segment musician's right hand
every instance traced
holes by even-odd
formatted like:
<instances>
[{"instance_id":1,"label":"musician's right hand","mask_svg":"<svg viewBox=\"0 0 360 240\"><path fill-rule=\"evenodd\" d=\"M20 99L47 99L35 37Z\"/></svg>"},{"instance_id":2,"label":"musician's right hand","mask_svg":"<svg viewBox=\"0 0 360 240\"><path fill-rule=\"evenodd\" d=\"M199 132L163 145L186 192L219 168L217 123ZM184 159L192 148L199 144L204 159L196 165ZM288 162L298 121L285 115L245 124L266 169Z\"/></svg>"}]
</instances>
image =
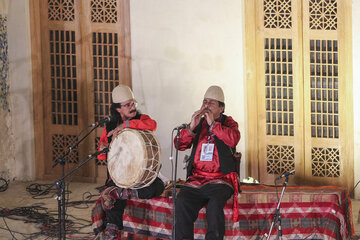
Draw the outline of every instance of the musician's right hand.
<instances>
[{"instance_id":1,"label":"musician's right hand","mask_svg":"<svg viewBox=\"0 0 360 240\"><path fill-rule=\"evenodd\" d=\"M105 142L102 142L99 147L99 151L101 151L105 148L108 148L109 147L109 143Z\"/></svg>"},{"instance_id":2,"label":"musician's right hand","mask_svg":"<svg viewBox=\"0 0 360 240\"><path fill-rule=\"evenodd\" d=\"M124 129L124 125L122 124L121 124L114 129L115 130L110 131L107 135L107 137L114 136L112 137L116 137L120 132L121 131Z\"/></svg>"},{"instance_id":3,"label":"musician's right hand","mask_svg":"<svg viewBox=\"0 0 360 240\"><path fill-rule=\"evenodd\" d=\"M196 126L198 125L203 114L203 109L201 109L196 111L195 111L193 115L192 116L191 121L189 125L190 130L193 131L194 131Z\"/></svg>"}]
</instances>

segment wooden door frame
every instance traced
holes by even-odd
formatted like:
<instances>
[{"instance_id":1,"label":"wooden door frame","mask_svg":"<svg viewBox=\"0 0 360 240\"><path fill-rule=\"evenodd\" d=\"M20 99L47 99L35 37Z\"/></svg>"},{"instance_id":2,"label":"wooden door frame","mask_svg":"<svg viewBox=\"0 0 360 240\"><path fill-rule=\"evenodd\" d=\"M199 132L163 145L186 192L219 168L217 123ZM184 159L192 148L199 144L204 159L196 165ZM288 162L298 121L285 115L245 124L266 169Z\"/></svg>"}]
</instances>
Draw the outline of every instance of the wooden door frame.
<instances>
[{"instance_id":1,"label":"wooden door frame","mask_svg":"<svg viewBox=\"0 0 360 240\"><path fill-rule=\"evenodd\" d=\"M256 1L250 0L251 1L245 0L245 53L246 89L248 101L247 102L247 126L248 136L246 139L246 145L247 147L245 152L246 160L246 164L245 175L249 177L250 173L252 178L259 179L259 160L257 134L258 136L258 118L257 114L258 110L258 103L257 98L253 98L249 102L249 96L256 96L257 82L257 72L258 72L256 64L256 20L257 20L255 12L256 6Z\"/></svg>"},{"instance_id":2,"label":"wooden door frame","mask_svg":"<svg viewBox=\"0 0 360 240\"><path fill-rule=\"evenodd\" d=\"M43 71L42 64L42 51L41 32L40 11L41 13L40 4L40 0L29 0L30 20L31 51L32 71L33 99L34 125L35 154L35 173L36 179L41 179L45 173L45 164L44 160L45 156L43 147L44 145L44 116L43 101L44 95L42 81Z\"/></svg>"}]
</instances>

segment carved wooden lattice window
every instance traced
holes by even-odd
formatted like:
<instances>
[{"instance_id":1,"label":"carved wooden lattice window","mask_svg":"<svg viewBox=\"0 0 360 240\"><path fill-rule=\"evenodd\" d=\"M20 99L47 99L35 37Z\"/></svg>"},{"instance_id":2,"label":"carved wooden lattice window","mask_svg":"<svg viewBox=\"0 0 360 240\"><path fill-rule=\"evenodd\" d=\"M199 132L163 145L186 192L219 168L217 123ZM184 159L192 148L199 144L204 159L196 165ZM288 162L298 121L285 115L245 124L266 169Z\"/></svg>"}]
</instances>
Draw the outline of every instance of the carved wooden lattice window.
<instances>
[{"instance_id":1,"label":"carved wooden lattice window","mask_svg":"<svg viewBox=\"0 0 360 240\"><path fill-rule=\"evenodd\" d=\"M265 41L265 92L266 110L266 135L289 136L294 136L294 124L293 93L292 58L292 43L291 39L267 39Z\"/></svg>"},{"instance_id":2,"label":"carved wooden lattice window","mask_svg":"<svg viewBox=\"0 0 360 240\"><path fill-rule=\"evenodd\" d=\"M310 18L309 21L310 25L310 29L323 30L336 30L337 28L337 0L310 0L309 3Z\"/></svg>"},{"instance_id":3,"label":"carved wooden lattice window","mask_svg":"<svg viewBox=\"0 0 360 240\"><path fill-rule=\"evenodd\" d=\"M340 154L339 149L333 148L318 148L314 147L313 149L312 147L312 175L314 176L325 177L339 177L340 175Z\"/></svg>"},{"instance_id":4,"label":"carved wooden lattice window","mask_svg":"<svg viewBox=\"0 0 360 240\"><path fill-rule=\"evenodd\" d=\"M35 147L36 155L37 173L39 178L50 179L57 179L61 174L61 168L53 168L51 159L58 159L71 144L69 136L77 135L91 123L110 116L111 92L116 85L123 84L131 86L131 69L130 0L30 0L29 4L32 34L35 41L31 41L33 56L34 103L35 129L37 143ZM81 181L94 181L103 182L106 178L106 162L99 162L94 160L85 165L78 171L77 175ZM83 144L78 145L76 150L81 160L84 155L95 153L97 148L94 147L102 133L103 127L101 126L94 131ZM69 168L74 168L77 162L77 154L72 153Z\"/></svg>"},{"instance_id":5,"label":"carved wooden lattice window","mask_svg":"<svg viewBox=\"0 0 360 240\"><path fill-rule=\"evenodd\" d=\"M292 146L269 145L268 145L266 149L267 151L267 172L270 174L282 174L288 171L295 169L295 158L294 147Z\"/></svg>"},{"instance_id":6,"label":"carved wooden lattice window","mask_svg":"<svg viewBox=\"0 0 360 240\"><path fill-rule=\"evenodd\" d=\"M107 161L106 159L101 161L96 158L95 160L95 164L98 166L105 166L107 165ZM96 137L95 140L95 149L97 150L99 146L100 137Z\"/></svg>"},{"instance_id":7,"label":"carved wooden lattice window","mask_svg":"<svg viewBox=\"0 0 360 240\"><path fill-rule=\"evenodd\" d=\"M339 138L339 111L338 86L338 48L336 40L310 40L310 65L311 97L311 136L319 138Z\"/></svg>"},{"instance_id":8,"label":"carved wooden lattice window","mask_svg":"<svg viewBox=\"0 0 360 240\"><path fill-rule=\"evenodd\" d=\"M111 93L113 89L119 84L119 67L118 44L118 33L101 33L93 33L93 60L94 82L95 111L95 122L109 115L109 111L111 103Z\"/></svg>"},{"instance_id":9,"label":"carved wooden lattice window","mask_svg":"<svg viewBox=\"0 0 360 240\"><path fill-rule=\"evenodd\" d=\"M91 3L91 21L95 23L116 23L117 21L117 0L92 0Z\"/></svg>"},{"instance_id":10,"label":"carved wooden lattice window","mask_svg":"<svg viewBox=\"0 0 360 240\"><path fill-rule=\"evenodd\" d=\"M292 23L291 14L291 0L264 0L264 24L265 28L291 28Z\"/></svg>"},{"instance_id":11,"label":"carved wooden lattice window","mask_svg":"<svg viewBox=\"0 0 360 240\"><path fill-rule=\"evenodd\" d=\"M77 85L76 60L75 37L75 31L50 30L50 54L51 100L52 124L74 125L78 125L78 112Z\"/></svg>"},{"instance_id":12,"label":"carved wooden lattice window","mask_svg":"<svg viewBox=\"0 0 360 240\"><path fill-rule=\"evenodd\" d=\"M50 20L63 21L74 21L75 16L74 5L74 0L48 0L48 19Z\"/></svg>"},{"instance_id":13,"label":"carved wooden lattice window","mask_svg":"<svg viewBox=\"0 0 360 240\"><path fill-rule=\"evenodd\" d=\"M246 0L246 36L247 86L249 114L249 140L257 146L248 154L250 174L269 184L273 182L277 174L295 169L297 176L289 180L297 184L328 185L344 186L349 190L353 184L353 136L352 81L351 26L351 0ZM291 148L293 153L289 159L291 163L285 171L282 167L282 152L284 146ZM256 105L252 100L256 97Z\"/></svg>"},{"instance_id":14,"label":"carved wooden lattice window","mask_svg":"<svg viewBox=\"0 0 360 240\"><path fill-rule=\"evenodd\" d=\"M74 144L77 139L77 137L73 135L72 135L53 134L52 136L53 154L52 152L53 157L53 161L55 161L59 158L63 156L68 150L68 148ZM79 154L77 150L73 149L66 160L67 160L68 163L78 163L79 161Z\"/></svg>"}]
</instances>

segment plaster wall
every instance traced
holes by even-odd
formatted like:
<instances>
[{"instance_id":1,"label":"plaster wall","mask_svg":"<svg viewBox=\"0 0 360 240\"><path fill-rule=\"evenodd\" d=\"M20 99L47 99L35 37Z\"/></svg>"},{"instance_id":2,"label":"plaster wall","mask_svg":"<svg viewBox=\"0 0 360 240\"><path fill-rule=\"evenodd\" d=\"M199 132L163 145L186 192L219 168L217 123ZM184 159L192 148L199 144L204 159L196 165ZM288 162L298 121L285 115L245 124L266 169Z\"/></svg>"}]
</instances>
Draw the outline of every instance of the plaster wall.
<instances>
[{"instance_id":1,"label":"plaster wall","mask_svg":"<svg viewBox=\"0 0 360 240\"><path fill-rule=\"evenodd\" d=\"M154 118L158 123L158 129L156 133L161 143L163 166L161 172L171 178L171 163L169 159L171 155L172 133L173 128L184 123L189 123L193 112L200 108L204 94L208 87L212 85L219 85L224 89L226 107L225 114L231 115L239 124L239 128L242 134L242 138L236 150L244 152L245 146L246 126L244 67L244 6L243 1L233 0L187 0L179 1L157 0L139 0L130 2L132 62L132 78L134 93L140 104L140 109ZM185 178L183 161L185 154L190 155L189 151L179 153L178 164L178 177ZM241 164L245 163L244 157Z\"/></svg>"},{"instance_id":2,"label":"plaster wall","mask_svg":"<svg viewBox=\"0 0 360 240\"><path fill-rule=\"evenodd\" d=\"M0 152L1 158L0 173L8 174L6 178L12 180L29 180L34 179L35 175L34 162L35 162L34 149L33 122L32 95L31 60L29 13L29 0L12 0L7 2L8 19L7 26L8 48L8 60L9 66L7 83L9 87L8 104L7 109L2 109L0 113L0 117L5 120L0 122L0 131L6 134L2 136Z\"/></svg>"},{"instance_id":3,"label":"plaster wall","mask_svg":"<svg viewBox=\"0 0 360 240\"><path fill-rule=\"evenodd\" d=\"M8 10L9 0L0 0L0 87L0 131L2 134L0 148L0 177L9 180L13 173L10 167L10 163L14 160L14 155L12 149L14 146L14 141L13 137L11 119L11 115L9 103L9 70L8 47Z\"/></svg>"},{"instance_id":4,"label":"plaster wall","mask_svg":"<svg viewBox=\"0 0 360 240\"><path fill-rule=\"evenodd\" d=\"M360 1L356 0L352 0L352 36L353 58L353 102L354 110L353 108L354 114L354 186L360 181L360 129L360 96L359 92L360 86L360 45L359 47L360 39L360 30L359 26L360 18ZM360 200L360 185L355 190L355 198Z\"/></svg>"}]
</instances>

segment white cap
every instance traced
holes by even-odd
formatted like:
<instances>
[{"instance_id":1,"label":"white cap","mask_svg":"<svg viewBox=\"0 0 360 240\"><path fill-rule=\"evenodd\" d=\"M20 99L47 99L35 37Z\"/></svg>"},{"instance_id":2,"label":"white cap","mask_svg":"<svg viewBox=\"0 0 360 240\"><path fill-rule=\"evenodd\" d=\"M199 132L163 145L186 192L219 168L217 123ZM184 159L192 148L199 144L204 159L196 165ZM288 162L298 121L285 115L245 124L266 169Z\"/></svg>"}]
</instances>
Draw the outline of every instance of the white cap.
<instances>
[{"instance_id":1,"label":"white cap","mask_svg":"<svg viewBox=\"0 0 360 240\"><path fill-rule=\"evenodd\" d=\"M224 103L224 95L223 91L221 87L217 86L213 85L215 86L210 86L207 90L204 96L204 98L207 98L216 100Z\"/></svg>"},{"instance_id":2,"label":"white cap","mask_svg":"<svg viewBox=\"0 0 360 240\"><path fill-rule=\"evenodd\" d=\"M128 86L124 85L119 85L113 89L112 94L112 99L113 103L119 103L124 102L131 99L134 99L134 96L132 91Z\"/></svg>"}]
</instances>

